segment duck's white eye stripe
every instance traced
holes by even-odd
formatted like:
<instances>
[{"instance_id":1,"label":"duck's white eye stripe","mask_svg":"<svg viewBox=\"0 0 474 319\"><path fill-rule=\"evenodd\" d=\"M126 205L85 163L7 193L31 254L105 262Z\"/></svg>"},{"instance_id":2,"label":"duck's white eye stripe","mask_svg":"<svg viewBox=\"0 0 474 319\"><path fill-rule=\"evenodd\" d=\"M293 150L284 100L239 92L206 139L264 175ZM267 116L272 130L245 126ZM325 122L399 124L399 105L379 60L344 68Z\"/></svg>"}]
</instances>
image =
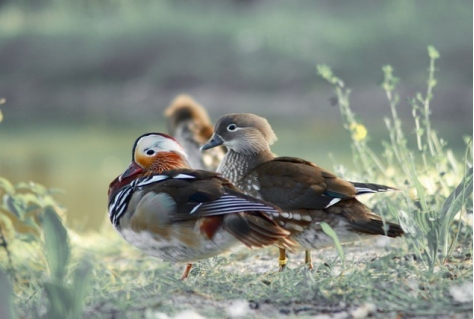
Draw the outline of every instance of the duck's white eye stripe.
<instances>
[{"instance_id":1,"label":"duck's white eye stripe","mask_svg":"<svg viewBox=\"0 0 474 319\"><path fill-rule=\"evenodd\" d=\"M179 174L175 176L172 178L183 179L195 179L195 176L184 174Z\"/></svg>"},{"instance_id":2,"label":"duck's white eye stripe","mask_svg":"<svg viewBox=\"0 0 474 319\"><path fill-rule=\"evenodd\" d=\"M243 129L242 127L238 127L238 126L234 124L231 124L227 126L227 131L232 132L237 131Z\"/></svg>"}]
</instances>

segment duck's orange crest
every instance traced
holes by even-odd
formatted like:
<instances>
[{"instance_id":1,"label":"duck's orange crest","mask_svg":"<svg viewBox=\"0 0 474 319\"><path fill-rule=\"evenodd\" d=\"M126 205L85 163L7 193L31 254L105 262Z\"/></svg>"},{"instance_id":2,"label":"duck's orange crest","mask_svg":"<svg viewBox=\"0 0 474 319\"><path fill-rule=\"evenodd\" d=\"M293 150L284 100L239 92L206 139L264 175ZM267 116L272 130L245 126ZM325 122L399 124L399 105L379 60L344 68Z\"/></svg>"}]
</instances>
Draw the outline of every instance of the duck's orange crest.
<instances>
[{"instance_id":1,"label":"duck's orange crest","mask_svg":"<svg viewBox=\"0 0 474 319\"><path fill-rule=\"evenodd\" d=\"M158 152L155 156L151 157L139 154L136 159L139 164L143 167L147 174L160 174L166 171L174 169L183 168L189 168L189 166L180 154L178 154L175 152Z\"/></svg>"}]
</instances>

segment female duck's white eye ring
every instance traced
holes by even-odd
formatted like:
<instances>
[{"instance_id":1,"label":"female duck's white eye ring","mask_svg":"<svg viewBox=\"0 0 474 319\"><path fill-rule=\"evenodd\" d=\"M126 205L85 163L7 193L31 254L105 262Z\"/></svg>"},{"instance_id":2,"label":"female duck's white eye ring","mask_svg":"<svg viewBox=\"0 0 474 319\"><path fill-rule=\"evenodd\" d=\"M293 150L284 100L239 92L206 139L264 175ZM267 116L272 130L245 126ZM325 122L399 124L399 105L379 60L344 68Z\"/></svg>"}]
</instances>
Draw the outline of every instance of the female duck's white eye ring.
<instances>
[{"instance_id":1,"label":"female duck's white eye ring","mask_svg":"<svg viewBox=\"0 0 474 319\"><path fill-rule=\"evenodd\" d=\"M230 131L235 131L237 127L235 124L230 124L229 126L228 124L227 130Z\"/></svg>"}]
</instances>

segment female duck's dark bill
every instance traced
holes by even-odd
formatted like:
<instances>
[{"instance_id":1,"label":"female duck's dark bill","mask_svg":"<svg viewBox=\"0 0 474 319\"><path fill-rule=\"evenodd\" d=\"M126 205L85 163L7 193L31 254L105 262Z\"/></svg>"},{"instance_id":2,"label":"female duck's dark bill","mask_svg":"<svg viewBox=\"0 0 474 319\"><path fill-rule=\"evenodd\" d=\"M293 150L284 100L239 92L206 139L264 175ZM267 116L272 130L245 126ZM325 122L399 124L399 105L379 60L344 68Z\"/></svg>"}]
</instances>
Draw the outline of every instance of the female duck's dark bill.
<instances>
[{"instance_id":1,"label":"female duck's dark bill","mask_svg":"<svg viewBox=\"0 0 474 319\"><path fill-rule=\"evenodd\" d=\"M223 144L224 142L220 136L215 134L213 134L213 135L209 141L200 148L201 152L202 151L218 146Z\"/></svg>"}]
</instances>

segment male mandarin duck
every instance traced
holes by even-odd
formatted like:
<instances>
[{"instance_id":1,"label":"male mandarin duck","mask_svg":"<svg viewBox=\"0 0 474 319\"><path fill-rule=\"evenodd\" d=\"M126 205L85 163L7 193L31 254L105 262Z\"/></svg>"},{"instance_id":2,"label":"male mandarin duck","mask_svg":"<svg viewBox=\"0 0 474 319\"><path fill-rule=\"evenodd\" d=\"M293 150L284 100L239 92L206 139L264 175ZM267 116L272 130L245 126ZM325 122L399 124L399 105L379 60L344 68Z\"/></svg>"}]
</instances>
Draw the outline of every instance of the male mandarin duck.
<instances>
[{"instance_id":1,"label":"male mandarin duck","mask_svg":"<svg viewBox=\"0 0 474 319\"><path fill-rule=\"evenodd\" d=\"M169 107L165 110L164 114L167 119L167 123L169 134L173 136L182 146L186 153L191 167L195 169L202 169L214 171L216 170L225 153L224 147L217 147L209 152L203 153L200 152L200 147L205 144L212 135L214 129L207 112L203 106L198 103L191 97L187 95L179 95L174 99Z\"/></svg>"},{"instance_id":2,"label":"male mandarin duck","mask_svg":"<svg viewBox=\"0 0 474 319\"><path fill-rule=\"evenodd\" d=\"M148 133L139 137L133 147L133 160L127 170L110 184L108 206L110 221L124 239L147 254L172 262L183 262L188 263L180 279L186 279L194 261L217 255L239 244L243 244L249 247L259 247L274 245L291 250L297 244L288 238L290 233L276 224L269 216L278 216L281 212L274 206L263 201L244 194L217 173L201 170L190 169L183 149L176 140L166 134L156 133Z\"/></svg>"},{"instance_id":3,"label":"male mandarin duck","mask_svg":"<svg viewBox=\"0 0 474 319\"><path fill-rule=\"evenodd\" d=\"M273 218L278 224L292 233L291 237L306 251L305 262L312 269L311 250L331 245L332 239L322 231L321 223L325 222L333 228L341 242L352 242L368 235L385 235L391 237L398 237L404 233L401 227L397 224L386 222L354 197L361 194L381 192L395 189L390 187L374 184L348 182L306 160L292 157L275 157L270 148L277 138L267 120L254 114L229 114L220 118L216 124L214 134L202 148L203 151L219 145L227 146L228 151L217 170L226 178L247 194L267 201L279 207L285 212ZM280 269L284 268L287 262L284 248L280 248Z\"/></svg>"}]
</instances>

